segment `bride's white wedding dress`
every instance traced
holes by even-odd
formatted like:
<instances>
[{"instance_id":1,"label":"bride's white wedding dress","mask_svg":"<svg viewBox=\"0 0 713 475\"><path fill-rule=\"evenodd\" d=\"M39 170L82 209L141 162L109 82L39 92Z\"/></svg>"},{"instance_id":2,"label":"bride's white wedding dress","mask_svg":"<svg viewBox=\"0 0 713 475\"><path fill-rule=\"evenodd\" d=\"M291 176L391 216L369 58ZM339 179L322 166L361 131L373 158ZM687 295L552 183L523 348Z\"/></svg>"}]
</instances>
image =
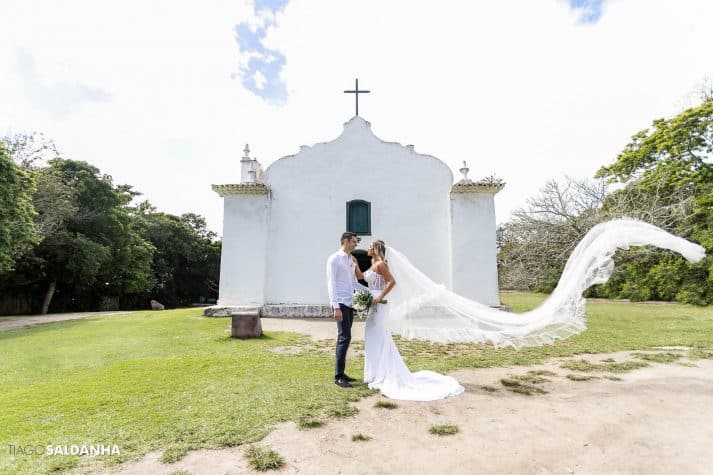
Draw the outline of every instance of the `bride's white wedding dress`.
<instances>
[{"instance_id":1,"label":"bride's white wedding dress","mask_svg":"<svg viewBox=\"0 0 713 475\"><path fill-rule=\"evenodd\" d=\"M370 388L380 390L382 394L391 399L417 401L429 401L441 399L462 393L464 389L454 378L426 370L411 373L404 363L393 340L390 332L383 325L389 303L372 305L367 319L364 340L365 353L364 370L364 380ZM385 286L385 282L383 276L369 269L363 276L369 285L370 292L375 296L379 295Z\"/></svg>"}]
</instances>

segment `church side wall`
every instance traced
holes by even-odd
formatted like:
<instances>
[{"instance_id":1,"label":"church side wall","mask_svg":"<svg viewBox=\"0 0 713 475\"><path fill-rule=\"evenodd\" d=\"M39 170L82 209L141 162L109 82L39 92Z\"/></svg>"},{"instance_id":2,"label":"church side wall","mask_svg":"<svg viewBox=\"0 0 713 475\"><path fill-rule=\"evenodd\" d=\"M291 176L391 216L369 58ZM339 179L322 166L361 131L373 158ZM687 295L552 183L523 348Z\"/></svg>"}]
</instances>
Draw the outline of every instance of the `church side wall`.
<instances>
[{"instance_id":1,"label":"church side wall","mask_svg":"<svg viewBox=\"0 0 713 475\"><path fill-rule=\"evenodd\" d=\"M494 195L487 193L453 193L451 201L452 255L453 289L455 293L488 305L500 305L498 287L494 200Z\"/></svg>"},{"instance_id":2,"label":"church side wall","mask_svg":"<svg viewBox=\"0 0 713 475\"><path fill-rule=\"evenodd\" d=\"M264 304L264 288L267 233L268 195L245 195L225 196L224 201L224 222L218 306L247 306Z\"/></svg>"}]
</instances>

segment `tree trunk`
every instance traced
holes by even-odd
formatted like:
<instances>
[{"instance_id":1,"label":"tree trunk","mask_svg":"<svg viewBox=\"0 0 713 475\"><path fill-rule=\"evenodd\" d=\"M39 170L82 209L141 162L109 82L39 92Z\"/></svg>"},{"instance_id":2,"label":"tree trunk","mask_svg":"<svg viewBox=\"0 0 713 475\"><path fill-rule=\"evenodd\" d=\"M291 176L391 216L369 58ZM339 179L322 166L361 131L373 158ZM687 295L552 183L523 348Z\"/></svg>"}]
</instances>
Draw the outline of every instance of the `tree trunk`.
<instances>
[{"instance_id":1,"label":"tree trunk","mask_svg":"<svg viewBox=\"0 0 713 475\"><path fill-rule=\"evenodd\" d=\"M56 281L54 280L50 282L50 283L45 295L41 311L42 316L48 313L49 306L55 291L56 287Z\"/></svg>"}]
</instances>

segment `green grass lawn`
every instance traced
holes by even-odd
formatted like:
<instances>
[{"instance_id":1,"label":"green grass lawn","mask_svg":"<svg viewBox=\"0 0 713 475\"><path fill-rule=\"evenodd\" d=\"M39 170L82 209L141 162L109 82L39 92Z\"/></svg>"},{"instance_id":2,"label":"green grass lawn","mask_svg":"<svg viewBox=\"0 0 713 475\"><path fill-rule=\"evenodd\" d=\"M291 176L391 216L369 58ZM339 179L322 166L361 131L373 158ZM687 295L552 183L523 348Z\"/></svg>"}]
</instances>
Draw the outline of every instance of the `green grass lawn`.
<instances>
[{"instance_id":1,"label":"green grass lawn","mask_svg":"<svg viewBox=\"0 0 713 475\"><path fill-rule=\"evenodd\" d=\"M15 473L61 471L74 467L90 469L119 463L160 448L166 461L179 459L188 449L229 446L261 440L277 422L347 417L354 412L349 403L374 392L361 385L345 391L332 384L333 352L327 344L316 350L306 337L288 333L269 332L261 339L237 340L229 338L230 319L201 317L201 308L157 312L141 312L119 317L97 317L0 332L0 473ZM658 305L612 302L594 302L587 305L589 331L551 346L516 351L479 345L433 345L421 342L397 341L411 369L431 369L443 372L457 368L540 363L549 357L677 345L693 347L692 356L713 358L713 309L671 304ZM82 457L10 454L9 446L115 444L121 449L121 456ZM535 307L545 296L503 293L503 301L516 312ZM278 347L296 347L306 349L298 354L281 354L269 350ZM363 362L359 359L348 362L349 372L359 377Z\"/></svg>"}]
</instances>

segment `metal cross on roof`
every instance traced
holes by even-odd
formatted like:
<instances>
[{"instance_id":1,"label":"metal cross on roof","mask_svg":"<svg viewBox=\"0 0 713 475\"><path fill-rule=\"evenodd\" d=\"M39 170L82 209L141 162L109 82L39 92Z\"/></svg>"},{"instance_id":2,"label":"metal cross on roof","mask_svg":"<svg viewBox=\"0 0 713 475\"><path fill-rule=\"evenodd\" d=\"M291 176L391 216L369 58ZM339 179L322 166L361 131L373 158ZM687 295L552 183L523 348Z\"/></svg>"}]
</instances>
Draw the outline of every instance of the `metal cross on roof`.
<instances>
[{"instance_id":1,"label":"metal cross on roof","mask_svg":"<svg viewBox=\"0 0 713 475\"><path fill-rule=\"evenodd\" d=\"M370 93L370 91L368 90L359 90L358 87L358 79L356 79L355 85L355 89L353 90L345 90L344 93L354 93L356 98L356 116L360 115L359 114L358 103L358 95L361 93Z\"/></svg>"}]
</instances>

